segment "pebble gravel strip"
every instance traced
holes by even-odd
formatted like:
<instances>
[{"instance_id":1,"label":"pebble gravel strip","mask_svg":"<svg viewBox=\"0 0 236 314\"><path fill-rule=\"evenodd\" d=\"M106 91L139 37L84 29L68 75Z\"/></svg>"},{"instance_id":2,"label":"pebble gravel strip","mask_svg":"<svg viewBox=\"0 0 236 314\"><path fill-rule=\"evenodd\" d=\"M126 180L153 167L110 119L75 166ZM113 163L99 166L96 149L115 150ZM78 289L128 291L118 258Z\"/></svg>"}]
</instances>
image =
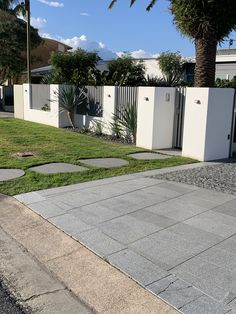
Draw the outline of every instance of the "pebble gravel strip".
<instances>
[{"instance_id":1,"label":"pebble gravel strip","mask_svg":"<svg viewBox=\"0 0 236 314\"><path fill-rule=\"evenodd\" d=\"M152 178L161 179L163 180L179 182L191 185L194 185L203 188L210 189L236 195L236 159L233 159L228 162L221 163L214 165L201 167L193 169L184 170L167 173L153 176Z\"/></svg>"}]
</instances>

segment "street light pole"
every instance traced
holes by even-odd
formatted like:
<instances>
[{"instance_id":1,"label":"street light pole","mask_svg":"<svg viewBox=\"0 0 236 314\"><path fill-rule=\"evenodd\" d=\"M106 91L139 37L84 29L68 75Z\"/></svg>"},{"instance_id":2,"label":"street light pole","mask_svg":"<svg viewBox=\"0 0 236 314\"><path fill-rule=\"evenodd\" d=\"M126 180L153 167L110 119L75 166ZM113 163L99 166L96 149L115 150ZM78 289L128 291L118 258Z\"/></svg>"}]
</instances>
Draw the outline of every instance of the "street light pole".
<instances>
[{"instance_id":1,"label":"street light pole","mask_svg":"<svg viewBox=\"0 0 236 314\"><path fill-rule=\"evenodd\" d=\"M26 13L27 27L27 83L30 84L31 84L31 42L30 25L30 0L25 0L25 9Z\"/></svg>"}]
</instances>

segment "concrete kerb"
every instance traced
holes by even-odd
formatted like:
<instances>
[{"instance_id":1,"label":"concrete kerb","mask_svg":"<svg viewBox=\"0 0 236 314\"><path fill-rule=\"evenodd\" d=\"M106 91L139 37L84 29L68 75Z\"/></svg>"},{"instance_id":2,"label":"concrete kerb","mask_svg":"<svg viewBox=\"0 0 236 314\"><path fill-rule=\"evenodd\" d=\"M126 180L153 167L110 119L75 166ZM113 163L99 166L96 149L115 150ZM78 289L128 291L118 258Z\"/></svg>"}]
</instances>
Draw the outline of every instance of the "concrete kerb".
<instances>
[{"instance_id":1,"label":"concrete kerb","mask_svg":"<svg viewBox=\"0 0 236 314\"><path fill-rule=\"evenodd\" d=\"M33 258L47 270L78 298L77 301L81 300L92 308L98 313L163 313L178 313L174 309L110 265L77 242L18 202L10 197L3 197L0 206L1 215L0 222L1 228L9 235L15 239L15 241L33 256ZM41 295L34 298L29 297L30 305L34 307L37 302L32 300L38 300L41 304L41 310L49 300ZM59 313L47 308L48 311L43 311L39 313ZM59 293L63 292L57 291L56 297L60 299ZM4 267L1 270L4 277ZM9 281L13 279L8 274ZM73 311L69 313L79 313ZM78 312L81 313L90 313L88 312ZM39 303L36 308L39 309Z\"/></svg>"}]
</instances>

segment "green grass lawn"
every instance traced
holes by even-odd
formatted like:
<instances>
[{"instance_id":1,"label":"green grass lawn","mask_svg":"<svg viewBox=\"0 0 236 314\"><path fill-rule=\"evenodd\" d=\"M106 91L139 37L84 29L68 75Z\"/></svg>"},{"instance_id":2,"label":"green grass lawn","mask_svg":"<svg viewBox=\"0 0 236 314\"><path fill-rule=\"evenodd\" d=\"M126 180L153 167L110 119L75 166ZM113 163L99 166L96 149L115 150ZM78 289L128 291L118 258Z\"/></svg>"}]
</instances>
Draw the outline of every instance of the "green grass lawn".
<instances>
[{"instance_id":1,"label":"green grass lawn","mask_svg":"<svg viewBox=\"0 0 236 314\"><path fill-rule=\"evenodd\" d=\"M27 173L23 177L8 181L0 182L0 193L11 195L37 190L66 185L125 174L166 167L185 164L194 162L191 158L173 157L165 160L145 161L138 161L126 156L131 153L140 152L145 150L131 145L120 144L85 135L80 134L65 130L51 127L16 119L0 119L0 168L18 168L23 170ZM89 167L88 171L77 173L71 173L44 175L28 170L29 167L54 162L64 162L81 165L80 159L85 158L97 158L99 157L116 157L125 159L129 161L129 165L118 168L106 169ZM34 153L35 157L20 158L15 155L18 152L24 152L29 151Z\"/></svg>"}]
</instances>

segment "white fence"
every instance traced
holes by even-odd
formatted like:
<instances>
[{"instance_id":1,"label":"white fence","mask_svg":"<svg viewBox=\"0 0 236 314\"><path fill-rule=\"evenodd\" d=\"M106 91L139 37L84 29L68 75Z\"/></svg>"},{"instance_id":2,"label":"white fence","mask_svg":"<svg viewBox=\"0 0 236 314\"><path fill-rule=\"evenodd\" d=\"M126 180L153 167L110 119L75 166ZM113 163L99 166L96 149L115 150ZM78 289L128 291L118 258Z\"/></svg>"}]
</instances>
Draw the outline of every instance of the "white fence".
<instances>
[{"instance_id":1,"label":"white fence","mask_svg":"<svg viewBox=\"0 0 236 314\"><path fill-rule=\"evenodd\" d=\"M102 121L104 126L103 133L112 134L111 127L114 116L121 105L135 103L137 107L137 146L149 149L165 149L174 147L183 143L183 148L182 155L200 160L210 160L229 157L230 147L230 142L234 96L234 90L230 89L210 89L188 88L184 91L173 88L148 87L130 88L121 88L113 86L105 86L101 87L88 87L91 102L94 106L93 111L97 108L101 108L101 113L95 116L90 113L85 115L79 114L75 114L75 123L76 127L91 126L95 120ZM66 112L61 112L58 96L62 87L59 85L31 85L25 84L22 86L14 86L15 117L56 127L65 127L69 126L69 121ZM236 144L233 141L232 145L233 149ZM186 96L186 104L184 100Z\"/></svg>"}]
</instances>

